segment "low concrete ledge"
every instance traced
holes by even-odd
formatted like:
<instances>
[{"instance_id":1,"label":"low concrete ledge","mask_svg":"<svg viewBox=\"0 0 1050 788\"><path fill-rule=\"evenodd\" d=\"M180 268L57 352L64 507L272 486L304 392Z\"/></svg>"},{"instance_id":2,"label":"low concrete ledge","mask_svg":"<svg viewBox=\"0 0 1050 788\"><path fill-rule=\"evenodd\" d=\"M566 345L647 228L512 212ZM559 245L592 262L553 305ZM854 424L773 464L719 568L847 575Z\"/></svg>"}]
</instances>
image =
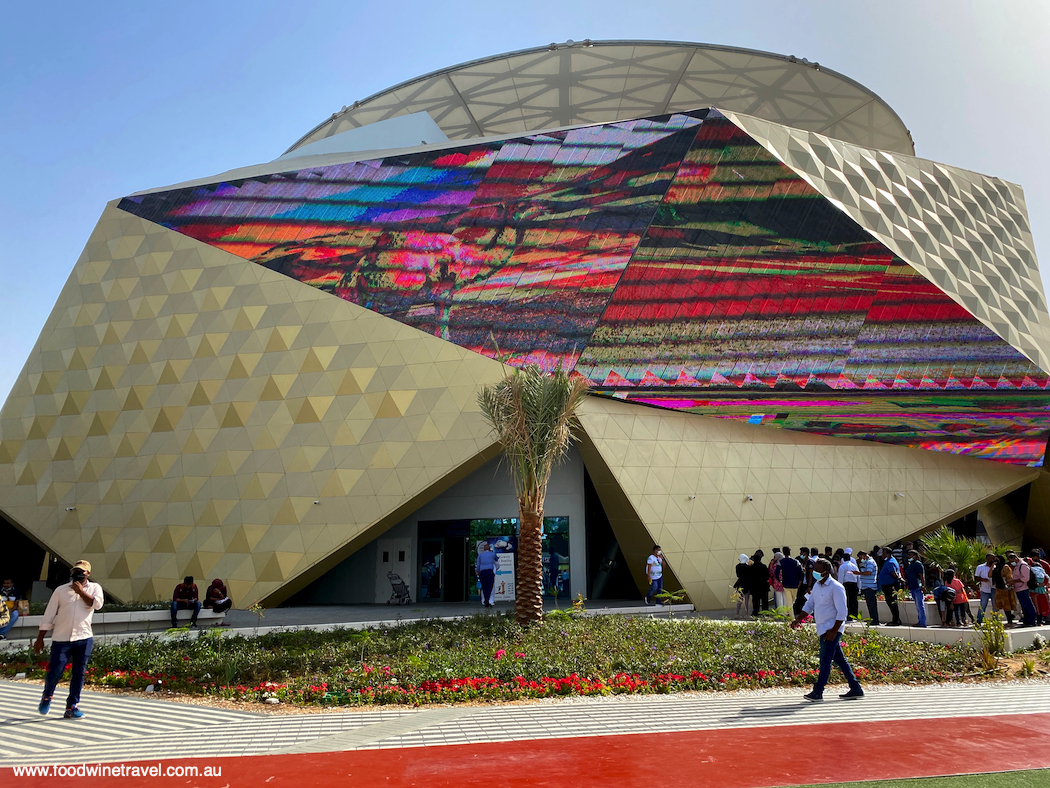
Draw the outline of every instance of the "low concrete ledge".
<instances>
[{"instance_id":1,"label":"low concrete ledge","mask_svg":"<svg viewBox=\"0 0 1050 788\"><path fill-rule=\"evenodd\" d=\"M914 602L910 599L898 602L898 608L900 612L902 621L907 625L916 625L918 621L918 616ZM940 614L936 601L925 601L927 625L940 625ZM884 601L879 601L878 606L880 623L888 623L891 619L889 607ZM979 600L969 600L969 609L975 620L979 609ZM859 610L863 615L867 615L867 607L862 597L859 603Z\"/></svg>"},{"instance_id":2,"label":"low concrete ledge","mask_svg":"<svg viewBox=\"0 0 1050 788\"><path fill-rule=\"evenodd\" d=\"M170 610L126 611L108 612L104 610L95 613L92 620L93 625L131 624L158 621L170 623ZM43 615L33 615L19 618L8 634L24 629L38 630ZM225 618L226 613L217 613L209 609L202 609L198 617L198 621L220 621ZM192 620L192 610L178 610L178 619Z\"/></svg>"},{"instance_id":3,"label":"low concrete ledge","mask_svg":"<svg viewBox=\"0 0 1050 788\"><path fill-rule=\"evenodd\" d=\"M979 634L971 627L943 627L936 623L930 624L926 627L910 626L891 627L887 626L871 627L866 624L857 622L849 622L843 626L848 633L861 636L866 632L876 633L883 636L903 639L915 642L924 642L942 645L952 645L960 642L978 646L980 642ZM1038 626L1006 629L1006 652L1022 651L1031 648L1037 635L1050 642L1050 626Z\"/></svg>"},{"instance_id":4,"label":"low concrete ledge","mask_svg":"<svg viewBox=\"0 0 1050 788\"><path fill-rule=\"evenodd\" d=\"M258 626L247 626L227 627L215 630L225 636L237 636L254 637L275 632L318 631L323 632L345 629L358 630L374 627L391 627L418 620L455 621L474 615L479 611L473 609L461 615L443 616L420 615L417 608L409 610L399 607L394 610L411 614L392 618L381 618L364 620L295 625L265 625L261 620ZM657 605L647 606L637 605L587 608L582 615L589 616L614 615L642 615L658 619L668 619L673 614L687 614L695 611L693 604L677 604L670 607ZM163 627L154 632L100 632L95 634L95 643L116 643L149 637L166 640L199 636L204 630L192 631L177 630L169 632ZM19 649L31 644L30 636L36 631L28 628L20 632L16 626L10 634L7 641L0 642L0 652ZM153 614L163 613L159 620L167 620L169 614L165 611L145 611ZM222 618L224 614L219 616L209 611L209 618L215 619ZM202 611L199 621L203 620L205 611ZM503 612L514 610L512 605ZM190 611L179 611L184 614Z\"/></svg>"}]
</instances>

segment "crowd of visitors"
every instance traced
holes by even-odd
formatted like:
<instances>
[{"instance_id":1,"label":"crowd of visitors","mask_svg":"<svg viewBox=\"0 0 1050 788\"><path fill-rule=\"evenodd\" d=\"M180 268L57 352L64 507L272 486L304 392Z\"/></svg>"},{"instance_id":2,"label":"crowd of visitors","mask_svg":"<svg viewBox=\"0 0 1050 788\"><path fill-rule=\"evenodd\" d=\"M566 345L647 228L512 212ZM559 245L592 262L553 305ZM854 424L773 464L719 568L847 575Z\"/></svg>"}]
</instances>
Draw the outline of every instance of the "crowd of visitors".
<instances>
[{"instance_id":1,"label":"crowd of visitors","mask_svg":"<svg viewBox=\"0 0 1050 788\"><path fill-rule=\"evenodd\" d=\"M798 617L814 587L814 568L821 559L829 562L831 575L845 590L848 619L861 618L859 600L863 599L871 625L902 626L898 601L909 598L915 603L918 627L928 626L925 602L936 601L941 627L961 627L981 622L988 609L1004 614L1008 627L1050 624L1050 565L1043 550L1037 548L1022 556L1012 551L999 555L989 550L985 562L974 568L966 566L965 576L974 578L970 588L960 577L960 567L941 567L923 557L920 543L907 542L890 547L875 545L871 551L824 547L823 551L802 546L796 559L788 546L773 550L767 565L763 549L750 556L741 553L736 568L736 616L757 616L770 609L770 598L775 609L788 609ZM883 598L891 616L889 622L880 622L879 599ZM970 611L970 598L981 599L976 621Z\"/></svg>"}]
</instances>

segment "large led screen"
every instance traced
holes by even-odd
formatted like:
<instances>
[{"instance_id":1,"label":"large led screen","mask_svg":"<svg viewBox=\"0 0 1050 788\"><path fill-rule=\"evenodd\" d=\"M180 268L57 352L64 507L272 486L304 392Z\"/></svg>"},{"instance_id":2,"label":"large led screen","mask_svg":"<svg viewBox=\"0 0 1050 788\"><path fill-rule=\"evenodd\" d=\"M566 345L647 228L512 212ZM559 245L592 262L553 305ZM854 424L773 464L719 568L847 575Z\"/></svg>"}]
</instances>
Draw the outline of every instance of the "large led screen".
<instances>
[{"instance_id":1,"label":"large led screen","mask_svg":"<svg viewBox=\"0 0 1050 788\"><path fill-rule=\"evenodd\" d=\"M861 391L854 394L723 394L697 391L626 389L609 393L612 397L635 403L767 426L837 437L868 440L897 445L966 455L1014 464L1041 466L1047 446L1050 400L1044 393L997 392L936 394L904 392L877 394Z\"/></svg>"},{"instance_id":2,"label":"large led screen","mask_svg":"<svg viewBox=\"0 0 1050 788\"><path fill-rule=\"evenodd\" d=\"M597 391L644 404L819 433L967 454L1005 462L1040 465L1050 429L1048 375L870 235L746 133L712 109L491 141L132 196L121 201L120 208L459 345L512 364L568 369L589 379Z\"/></svg>"},{"instance_id":3,"label":"large led screen","mask_svg":"<svg viewBox=\"0 0 1050 788\"><path fill-rule=\"evenodd\" d=\"M472 350L512 363L571 368L594 328L706 113L640 120L278 174L127 198L119 207Z\"/></svg>"},{"instance_id":4,"label":"large led screen","mask_svg":"<svg viewBox=\"0 0 1050 788\"><path fill-rule=\"evenodd\" d=\"M744 132L726 119L710 118L701 128L576 368L598 386L663 385L720 390L760 389L803 390L995 390L1046 387L1047 375L920 274L898 258Z\"/></svg>"}]
</instances>

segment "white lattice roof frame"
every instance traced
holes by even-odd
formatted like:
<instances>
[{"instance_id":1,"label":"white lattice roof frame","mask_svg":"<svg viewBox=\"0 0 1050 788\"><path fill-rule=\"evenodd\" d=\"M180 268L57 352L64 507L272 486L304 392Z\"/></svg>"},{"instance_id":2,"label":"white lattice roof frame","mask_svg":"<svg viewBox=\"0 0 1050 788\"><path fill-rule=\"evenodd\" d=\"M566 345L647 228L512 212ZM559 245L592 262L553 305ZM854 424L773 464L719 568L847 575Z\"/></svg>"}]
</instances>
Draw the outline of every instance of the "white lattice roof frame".
<instances>
[{"instance_id":1,"label":"white lattice roof frame","mask_svg":"<svg viewBox=\"0 0 1050 788\"><path fill-rule=\"evenodd\" d=\"M296 142L289 150L370 123L416 112L428 112L451 140L525 133L546 128L615 121L713 106L767 119L780 124L821 133L867 147L914 154L911 135L897 114L878 96L852 79L804 59L753 50L694 43L647 41L583 41L517 51L461 64L409 80L343 108Z\"/></svg>"}]
</instances>

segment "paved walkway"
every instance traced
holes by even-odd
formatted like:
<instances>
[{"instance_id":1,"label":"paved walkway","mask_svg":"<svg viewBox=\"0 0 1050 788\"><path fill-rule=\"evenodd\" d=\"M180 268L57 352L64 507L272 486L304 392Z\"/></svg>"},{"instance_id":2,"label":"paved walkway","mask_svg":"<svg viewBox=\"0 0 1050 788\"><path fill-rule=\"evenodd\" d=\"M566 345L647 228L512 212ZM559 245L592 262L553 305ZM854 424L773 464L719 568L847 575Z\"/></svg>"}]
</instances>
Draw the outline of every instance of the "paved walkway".
<instances>
[{"instance_id":1,"label":"paved walkway","mask_svg":"<svg viewBox=\"0 0 1050 788\"><path fill-rule=\"evenodd\" d=\"M742 787L782 785L1021 768L1050 767L1044 732L1050 723L1050 682L920 687L871 687L864 701L841 701L831 687L823 704L807 704L796 691L564 699L517 705L452 706L423 709L391 708L275 716L87 691L81 705L88 716L82 721L63 720L57 710L44 718L36 713L39 686L0 680L0 767L134 762L226 766L225 778L186 783L199 786L283 785L344 785L351 776L353 785L487 785L651 785L646 764L657 763L662 782ZM44 782L19 782L6 767L0 780L5 785L38 785ZM966 747L967 758L959 758L958 743L969 737L982 747ZM79 777L69 785L112 784ZM122 779L120 785L152 784ZM823 771L820 763L839 765Z\"/></svg>"}]
</instances>

